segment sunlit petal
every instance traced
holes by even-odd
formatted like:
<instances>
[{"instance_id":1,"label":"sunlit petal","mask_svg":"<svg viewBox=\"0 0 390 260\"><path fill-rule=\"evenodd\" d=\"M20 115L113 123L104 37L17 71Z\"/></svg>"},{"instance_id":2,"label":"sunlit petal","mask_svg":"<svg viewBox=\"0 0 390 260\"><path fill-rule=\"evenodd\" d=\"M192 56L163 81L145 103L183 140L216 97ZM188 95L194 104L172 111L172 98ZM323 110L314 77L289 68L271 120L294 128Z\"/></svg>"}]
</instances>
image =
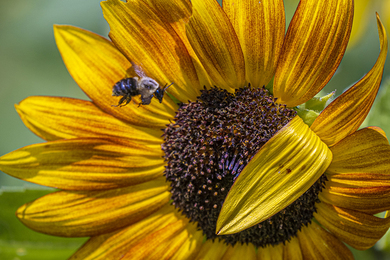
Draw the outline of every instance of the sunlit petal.
<instances>
[{"instance_id":1,"label":"sunlit petal","mask_svg":"<svg viewBox=\"0 0 390 260\"><path fill-rule=\"evenodd\" d=\"M303 259L315 259L334 260L338 259L342 260L349 259L354 259L352 254L350 250L339 240L333 235L325 230L313 221L308 227L304 226L298 233L298 237L301 249L303 255Z\"/></svg>"},{"instance_id":2,"label":"sunlit petal","mask_svg":"<svg viewBox=\"0 0 390 260\"><path fill-rule=\"evenodd\" d=\"M78 139L62 140L27 146L0 157L0 169L11 176L42 185L69 190L94 190L128 186L152 180L162 175L164 170L164 163L161 150L152 149L142 145L131 143L120 144L111 139L80 138Z\"/></svg>"},{"instance_id":3,"label":"sunlit petal","mask_svg":"<svg viewBox=\"0 0 390 260\"><path fill-rule=\"evenodd\" d=\"M317 118L310 128L317 133L324 142L330 146L333 145L358 129L368 114L374 101L382 79L383 71L388 49L388 42L385 29L380 20L379 15L377 15L377 20L381 51L377 60L373 67L364 77L331 103Z\"/></svg>"},{"instance_id":4,"label":"sunlit petal","mask_svg":"<svg viewBox=\"0 0 390 260\"><path fill-rule=\"evenodd\" d=\"M313 215L319 223L340 239L349 245L359 250L365 250L373 246L386 232L390 226L390 218L383 219L367 214L356 211L340 208L323 202L316 204L317 212Z\"/></svg>"},{"instance_id":5,"label":"sunlit petal","mask_svg":"<svg viewBox=\"0 0 390 260\"><path fill-rule=\"evenodd\" d=\"M330 148L334 156L334 158L327 171L328 174L350 173L365 173L388 174L390 175L390 146L386 137L382 135L382 134L378 128L364 128L348 136Z\"/></svg>"},{"instance_id":6,"label":"sunlit petal","mask_svg":"<svg viewBox=\"0 0 390 260\"><path fill-rule=\"evenodd\" d=\"M223 2L223 8L230 20L234 28L240 42L244 56L246 73L246 80L254 87L261 87L267 84L274 76L278 59L283 43L285 31L285 17L283 1L279 0L261 1L255 0L243 1L227 0Z\"/></svg>"},{"instance_id":7,"label":"sunlit petal","mask_svg":"<svg viewBox=\"0 0 390 260\"><path fill-rule=\"evenodd\" d=\"M105 260L110 258L114 259L118 259L122 256L135 245L150 234L180 220L180 215L171 205L166 205L151 215L134 224L117 231L92 237L69 259L74 260L79 259L88 260L92 259L96 260L100 259Z\"/></svg>"},{"instance_id":8,"label":"sunlit petal","mask_svg":"<svg viewBox=\"0 0 390 260\"><path fill-rule=\"evenodd\" d=\"M245 67L243 54L237 36L229 19L215 0L192 0L193 9L193 13L186 27L187 36L196 54L212 80L218 87L232 91L237 88L245 85Z\"/></svg>"},{"instance_id":9,"label":"sunlit petal","mask_svg":"<svg viewBox=\"0 0 390 260\"><path fill-rule=\"evenodd\" d=\"M29 97L15 106L17 111L24 123L29 129L40 137L48 141L63 139L69 139L79 137L100 137L134 141L141 144L162 144L161 132L163 132L159 129L135 126L124 122L100 110L96 105L89 101L75 99L62 97L35 97Z\"/></svg>"},{"instance_id":10,"label":"sunlit petal","mask_svg":"<svg viewBox=\"0 0 390 260\"><path fill-rule=\"evenodd\" d=\"M162 85L173 82L175 83L168 92L172 94L178 99L184 102L188 100L195 100L200 93L199 91L200 87L196 71L191 58L186 47L173 28L163 20L146 4L142 1L131 1L124 3L119 0L110 0L101 2L104 16L111 28L109 36L115 44L118 49L130 60L142 68L147 76L154 78Z\"/></svg>"},{"instance_id":11,"label":"sunlit petal","mask_svg":"<svg viewBox=\"0 0 390 260\"><path fill-rule=\"evenodd\" d=\"M285 104L289 107L293 107L304 103L316 95L328 82L335 72L344 54L348 41L352 27L353 7L353 0L336 0L322 1L302 0L299 5L289 26L277 68L275 76L273 89L274 95L280 103Z\"/></svg>"},{"instance_id":12,"label":"sunlit petal","mask_svg":"<svg viewBox=\"0 0 390 260\"><path fill-rule=\"evenodd\" d=\"M388 210L390 207L390 175L386 174L378 174L351 173L347 174L329 175L326 184L326 186L319 195L319 199L324 202L334 205L338 207L367 213L368 214L376 214Z\"/></svg>"},{"instance_id":13,"label":"sunlit petal","mask_svg":"<svg viewBox=\"0 0 390 260\"><path fill-rule=\"evenodd\" d=\"M26 204L19 208L16 214L23 224L34 230L44 233L57 236L74 237L93 236L114 231L137 222L145 218L169 202L170 197L169 186L163 177L143 184L122 188L100 191L61 191L49 194L34 201Z\"/></svg>"},{"instance_id":14,"label":"sunlit petal","mask_svg":"<svg viewBox=\"0 0 390 260\"><path fill-rule=\"evenodd\" d=\"M54 33L57 45L66 66L73 78L80 87L100 109L116 117L126 121L134 125L159 128L160 129L164 127L174 115L177 105L166 95L161 105L156 99L150 105L144 106L138 106L132 102L128 105L123 107L112 107L118 104L118 97L112 97L112 88L116 82L124 78L136 75L130 75L131 65L124 55L118 51L109 40L93 33L73 26L54 26Z\"/></svg>"},{"instance_id":15,"label":"sunlit petal","mask_svg":"<svg viewBox=\"0 0 390 260\"><path fill-rule=\"evenodd\" d=\"M267 219L289 205L299 197L316 182L318 178L322 175L332 160L332 155L330 151L326 146L309 128L297 115L296 117L275 134L259 151L251 160L238 177L229 192L222 207L218 220L217 227L217 234L233 234L250 227Z\"/></svg>"}]
</instances>

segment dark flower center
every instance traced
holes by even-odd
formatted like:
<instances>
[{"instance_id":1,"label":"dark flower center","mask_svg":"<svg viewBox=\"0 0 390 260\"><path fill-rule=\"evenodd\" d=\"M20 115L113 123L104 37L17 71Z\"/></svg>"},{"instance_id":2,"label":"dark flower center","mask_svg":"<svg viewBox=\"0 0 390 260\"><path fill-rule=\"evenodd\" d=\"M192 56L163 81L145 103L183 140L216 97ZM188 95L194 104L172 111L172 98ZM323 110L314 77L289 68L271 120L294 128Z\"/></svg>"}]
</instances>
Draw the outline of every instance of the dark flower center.
<instances>
[{"instance_id":1,"label":"dark flower center","mask_svg":"<svg viewBox=\"0 0 390 260\"><path fill-rule=\"evenodd\" d=\"M228 244L233 245L238 242L245 243L251 243L258 247L263 247L270 244L274 245L288 241L305 225L311 222L315 210L314 204L319 201L317 196L323 187L326 180L324 175L308 190L293 203L280 212L259 224L235 234L219 236L215 234L217 220L223 203L236 178L251 159L270 138L296 115L295 111L283 105L276 104L274 99L265 88L254 89L248 87L235 90L234 94L218 88L204 89L197 101L181 105L175 117L175 121L167 126L163 135L165 141L162 146L167 164L164 175L171 184L172 204L192 221L197 222L199 228L202 229L207 239L222 239Z\"/></svg>"}]
</instances>

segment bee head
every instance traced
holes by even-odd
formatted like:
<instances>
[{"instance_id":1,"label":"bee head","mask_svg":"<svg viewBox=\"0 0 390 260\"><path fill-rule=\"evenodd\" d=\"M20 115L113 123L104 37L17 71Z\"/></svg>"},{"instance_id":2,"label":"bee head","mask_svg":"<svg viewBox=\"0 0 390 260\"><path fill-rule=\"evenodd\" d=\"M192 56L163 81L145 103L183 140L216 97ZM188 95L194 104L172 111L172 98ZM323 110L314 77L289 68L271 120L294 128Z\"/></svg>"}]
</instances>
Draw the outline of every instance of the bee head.
<instances>
[{"instance_id":1,"label":"bee head","mask_svg":"<svg viewBox=\"0 0 390 260\"><path fill-rule=\"evenodd\" d=\"M166 86L167 84L163 87L165 88L158 87L154 94L157 99L158 99L160 103L162 103L163 97L166 89L173 84L173 81L170 85Z\"/></svg>"}]
</instances>

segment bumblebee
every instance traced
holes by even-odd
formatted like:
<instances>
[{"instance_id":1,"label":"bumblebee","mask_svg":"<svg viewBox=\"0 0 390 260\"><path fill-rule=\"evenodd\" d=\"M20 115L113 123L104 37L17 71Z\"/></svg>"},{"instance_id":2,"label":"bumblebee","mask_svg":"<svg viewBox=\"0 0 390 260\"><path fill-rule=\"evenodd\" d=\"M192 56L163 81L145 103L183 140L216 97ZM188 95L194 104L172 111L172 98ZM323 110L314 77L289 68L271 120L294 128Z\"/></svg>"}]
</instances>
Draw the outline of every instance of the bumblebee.
<instances>
[{"instance_id":1,"label":"bumblebee","mask_svg":"<svg viewBox=\"0 0 390 260\"><path fill-rule=\"evenodd\" d=\"M146 105L150 104L153 97L157 98L161 104L166 89L174 83L167 86L166 85L162 88L155 80L151 78L146 76L142 70L137 66L133 64L136 72L139 77L126 78L121 80L114 85L112 92L112 96L122 96L117 106L124 106L128 104L134 96L141 95L141 101L140 105Z\"/></svg>"}]
</instances>

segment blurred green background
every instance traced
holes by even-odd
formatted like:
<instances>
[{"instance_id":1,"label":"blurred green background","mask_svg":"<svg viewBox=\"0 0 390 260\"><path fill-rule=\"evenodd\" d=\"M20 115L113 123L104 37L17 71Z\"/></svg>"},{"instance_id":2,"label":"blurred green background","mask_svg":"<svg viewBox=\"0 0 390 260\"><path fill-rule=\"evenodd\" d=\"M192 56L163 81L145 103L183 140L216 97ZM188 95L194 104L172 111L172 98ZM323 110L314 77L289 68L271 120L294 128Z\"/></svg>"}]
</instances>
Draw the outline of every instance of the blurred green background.
<instances>
[{"instance_id":1,"label":"blurred green background","mask_svg":"<svg viewBox=\"0 0 390 260\"><path fill-rule=\"evenodd\" d=\"M1 140L0 147L0 156L21 147L43 141L28 130L23 124L13 106L28 96L37 95L60 96L88 99L85 94L81 91L66 70L55 44L53 33L53 24L71 24L95 32L103 36L107 36L109 28L102 15L99 0L69 0L65 1L35 0L0 1L0 37L1 41L0 56L0 120L1 124L0 131ZM336 95L340 95L345 88L350 86L368 72L374 64L379 54L379 42L375 15L375 11L384 15L388 15L378 1L371 1L376 3L366 10L367 15L362 18L366 29L361 38L356 41L353 46L349 46L339 69L324 90L327 93L337 89ZM40 196L45 190L34 192L29 191L30 187L36 190L36 186L20 181L0 172L0 209L6 202L15 208ZM6 241L16 238L8 235L14 231L7 229L7 223L16 219L14 213L8 212L0 215L0 259L35 259L28 256L26 249L22 246L14 246ZM358 259L386 259L387 252L378 246L365 252L353 252ZM383 128L390 137L390 113L379 116L371 116L368 124L374 124ZM65 253L56 252L55 257L51 255L44 259L66 259L71 251L78 247L82 241L78 240L70 240ZM291 18L296 7L297 0L285 0L287 24ZM20 223L16 222L27 241L37 234L26 228ZM388 57L384 75L383 82L390 77L390 60ZM44 245L57 239L49 236L38 235ZM19 191L18 196L9 192L15 190ZM377 105L376 113L380 113L382 109ZM59 240L53 243L63 244L63 240ZM387 102L387 98L383 95L382 102ZM51 244L52 248L59 244ZM357 0L356 5L363 1ZM383 87L380 93L385 92Z\"/></svg>"}]
</instances>

